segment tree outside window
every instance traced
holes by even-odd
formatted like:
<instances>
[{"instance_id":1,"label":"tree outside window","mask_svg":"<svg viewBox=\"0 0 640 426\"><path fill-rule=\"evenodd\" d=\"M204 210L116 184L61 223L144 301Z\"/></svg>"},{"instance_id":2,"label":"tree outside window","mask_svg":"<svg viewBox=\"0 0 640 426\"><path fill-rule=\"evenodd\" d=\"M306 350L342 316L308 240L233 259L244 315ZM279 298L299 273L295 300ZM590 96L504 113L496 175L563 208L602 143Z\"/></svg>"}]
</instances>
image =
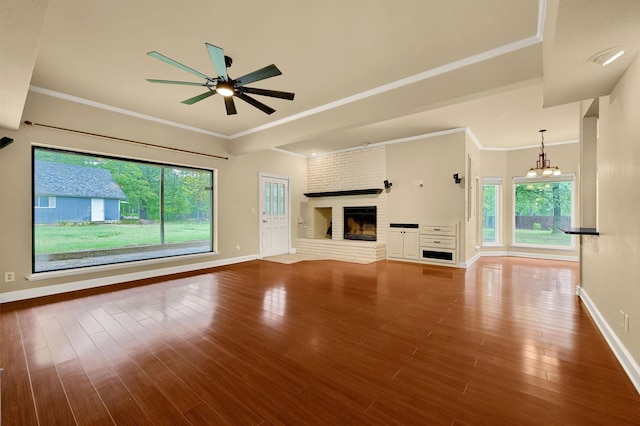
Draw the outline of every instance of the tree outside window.
<instances>
[{"instance_id":1,"label":"tree outside window","mask_svg":"<svg viewBox=\"0 0 640 426\"><path fill-rule=\"evenodd\" d=\"M514 243L519 244L548 246L555 247L572 247L572 241L570 236L559 229L571 227L573 211L573 180L537 181L523 182L514 184L514 208L515 212L514 223Z\"/></svg>"}]
</instances>

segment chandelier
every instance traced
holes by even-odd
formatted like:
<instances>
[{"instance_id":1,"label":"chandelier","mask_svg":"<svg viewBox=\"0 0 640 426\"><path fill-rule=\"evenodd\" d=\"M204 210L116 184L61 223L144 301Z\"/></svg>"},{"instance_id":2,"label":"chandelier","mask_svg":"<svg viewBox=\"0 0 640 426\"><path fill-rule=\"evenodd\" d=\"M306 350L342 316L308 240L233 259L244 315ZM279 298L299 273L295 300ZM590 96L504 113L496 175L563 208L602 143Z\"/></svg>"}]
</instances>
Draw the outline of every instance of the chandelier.
<instances>
[{"instance_id":1,"label":"chandelier","mask_svg":"<svg viewBox=\"0 0 640 426\"><path fill-rule=\"evenodd\" d=\"M561 174L561 170L557 166L555 167L551 166L550 161L547 157L544 151L544 132L546 132L546 128L539 131L541 135L541 148L535 168L532 168L527 172L526 177L529 178L544 177L557 176Z\"/></svg>"}]
</instances>

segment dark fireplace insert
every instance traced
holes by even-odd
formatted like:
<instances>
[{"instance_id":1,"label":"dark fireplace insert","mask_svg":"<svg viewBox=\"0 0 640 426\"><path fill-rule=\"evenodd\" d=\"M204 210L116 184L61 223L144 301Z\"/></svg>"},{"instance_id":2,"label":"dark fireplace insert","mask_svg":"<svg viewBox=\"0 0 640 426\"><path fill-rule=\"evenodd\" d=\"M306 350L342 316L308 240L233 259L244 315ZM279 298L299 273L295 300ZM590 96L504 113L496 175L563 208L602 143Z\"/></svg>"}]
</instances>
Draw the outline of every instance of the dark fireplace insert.
<instances>
[{"instance_id":1,"label":"dark fireplace insert","mask_svg":"<svg viewBox=\"0 0 640 426\"><path fill-rule=\"evenodd\" d=\"M367 206L363 207L344 207L344 239L352 240L377 241L377 219L376 206Z\"/></svg>"}]
</instances>

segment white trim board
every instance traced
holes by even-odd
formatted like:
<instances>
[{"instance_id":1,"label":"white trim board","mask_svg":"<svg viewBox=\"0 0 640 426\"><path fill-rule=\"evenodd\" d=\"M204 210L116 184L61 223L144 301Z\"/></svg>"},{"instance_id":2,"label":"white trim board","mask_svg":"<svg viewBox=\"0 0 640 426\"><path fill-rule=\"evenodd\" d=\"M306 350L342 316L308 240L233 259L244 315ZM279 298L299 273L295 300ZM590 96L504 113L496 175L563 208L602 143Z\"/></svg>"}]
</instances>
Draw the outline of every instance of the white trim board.
<instances>
[{"instance_id":1,"label":"white trim board","mask_svg":"<svg viewBox=\"0 0 640 426\"><path fill-rule=\"evenodd\" d=\"M640 394L640 367L613 330L593 302L584 288L578 286L577 293L595 322L603 336L639 394Z\"/></svg>"}]
</instances>

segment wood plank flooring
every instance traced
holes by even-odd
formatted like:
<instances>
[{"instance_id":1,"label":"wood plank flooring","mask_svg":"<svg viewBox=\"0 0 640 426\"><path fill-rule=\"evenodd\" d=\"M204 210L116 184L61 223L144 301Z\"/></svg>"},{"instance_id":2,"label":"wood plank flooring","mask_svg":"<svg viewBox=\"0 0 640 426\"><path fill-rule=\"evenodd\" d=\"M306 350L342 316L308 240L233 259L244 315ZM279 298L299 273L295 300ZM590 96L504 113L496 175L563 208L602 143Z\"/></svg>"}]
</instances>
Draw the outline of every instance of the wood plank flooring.
<instances>
[{"instance_id":1,"label":"wood plank flooring","mask_svg":"<svg viewBox=\"0 0 640 426\"><path fill-rule=\"evenodd\" d=\"M336 424L533 425L640 424L640 397L574 292L579 276L577 263L513 258L482 258L467 270L390 261L366 265L329 261L302 262L289 265L258 260L200 272L0 305L1 425L75 425Z\"/></svg>"}]
</instances>

